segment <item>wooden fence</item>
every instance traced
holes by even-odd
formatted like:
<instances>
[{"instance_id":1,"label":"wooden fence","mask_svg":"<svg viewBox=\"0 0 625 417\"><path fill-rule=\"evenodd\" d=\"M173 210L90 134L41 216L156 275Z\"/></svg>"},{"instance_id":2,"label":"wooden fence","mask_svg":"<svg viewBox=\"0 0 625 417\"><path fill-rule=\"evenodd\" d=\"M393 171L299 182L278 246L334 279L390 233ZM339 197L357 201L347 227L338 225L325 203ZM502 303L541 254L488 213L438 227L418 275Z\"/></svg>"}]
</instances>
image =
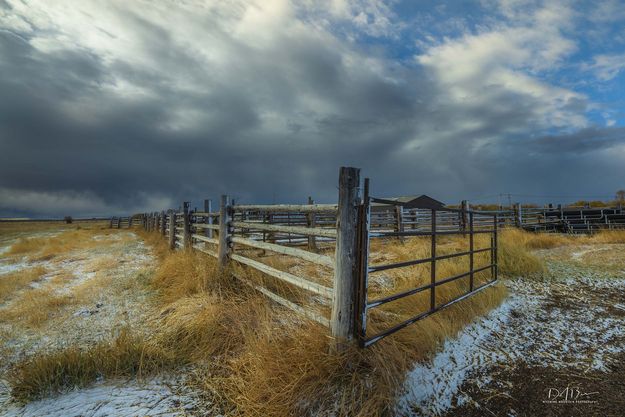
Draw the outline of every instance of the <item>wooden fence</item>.
<instances>
[{"instance_id":1,"label":"wooden fence","mask_svg":"<svg viewBox=\"0 0 625 417\"><path fill-rule=\"evenodd\" d=\"M192 248L214 257L222 269L231 264L234 277L279 304L330 329L335 348L356 342L365 348L388 335L463 299L497 281L497 229L503 226L514 226L532 230L559 230L571 232L573 227L590 229L596 227L616 228L625 223L625 214L622 209L582 209L558 208L527 209L518 204L511 210L473 211L467 201L462 201L458 208L450 208L428 197L386 199L368 197L368 178L362 188L358 169L342 167L339 176L338 199L337 204L316 204L310 197L307 204L285 204L261 205L237 204L225 195L221 196L218 207L213 207L212 200L205 200L203 210L191 209L187 201L178 209L110 219L111 228L122 228L140 224L146 230L161 234L171 249ZM427 284L374 300L368 298L368 277L381 271L419 264L431 265ZM374 238L399 239L430 236L432 244L430 256L386 265L368 265L370 240ZM431 299L428 309L376 334L367 335L367 313L381 305L415 294L429 292ZM285 271L263 261L265 252L311 263L330 279L320 282L302 272ZM268 285L250 280L244 269L248 268L310 294L312 303L302 306ZM437 237L441 235L454 235L468 238L469 250L437 256ZM451 277L437 276L437 261L465 256L469 261L465 271ZM442 286L466 277L469 281L466 290L455 298L438 303L435 291ZM490 246L475 249L473 235L491 234ZM475 255L490 254L488 265L474 265ZM474 282L479 273L480 282Z\"/></svg>"},{"instance_id":2,"label":"wooden fence","mask_svg":"<svg viewBox=\"0 0 625 417\"><path fill-rule=\"evenodd\" d=\"M398 204L389 200L370 201L362 195L358 169L342 167L339 174L338 202L334 204L316 204L310 197L307 204L248 205L235 203L225 195L221 196L218 207L213 207L212 200L205 200L203 209L190 210L190 203L184 202L180 209L150 213L111 222L111 228L140 223L145 230L161 234L167 240L171 249L192 248L216 258L221 267L232 265L237 268L229 268L237 279L279 304L330 329L335 348L358 342L364 347L361 330L363 309L374 307L362 304L364 283L369 270L362 268L368 254L368 240L374 232L402 239L406 236L418 236L422 228L435 229L435 235L449 232L466 233L469 227L468 218L474 219L469 210L436 211L416 205ZM263 261L263 257L257 254L267 252L312 263L329 278L325 285L301 273L283 271ZM253 282L240 271L250 268L283 283L309 293L313 302L305 306L288 299L268 286ZM367 236L363 242L363 226L366 222ZM471 230L481 227L471 221ZM433 254L431 262L436 263L438 258ZM496 244L491 250L496 258Z\"/></svg>"}]
</instances>

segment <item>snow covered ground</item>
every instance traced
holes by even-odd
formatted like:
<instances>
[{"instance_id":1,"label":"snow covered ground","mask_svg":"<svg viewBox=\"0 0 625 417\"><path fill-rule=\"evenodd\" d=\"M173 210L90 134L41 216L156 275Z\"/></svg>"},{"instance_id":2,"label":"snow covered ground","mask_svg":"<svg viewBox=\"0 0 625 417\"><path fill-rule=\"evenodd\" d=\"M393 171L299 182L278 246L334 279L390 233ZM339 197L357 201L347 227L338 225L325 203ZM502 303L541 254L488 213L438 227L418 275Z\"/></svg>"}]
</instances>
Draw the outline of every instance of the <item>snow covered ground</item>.
<instances>
[{"instance_id":1,"label":"snow covered ground","mask_svg":"<svg viewBox=\"0 0 625 417\"><path fill-rule=\"evenodd\" d=\"M0 409L1 415L5 417L71 417L75 416L88 417L137 416L164 417L183 416L193 412L197 404L189 395L176 393L172 387L159 381L151 381L142 384L135 382L125 382L116 384L99 384L93 387L72 391L57 397L47 398L42 400L31 402L23 406L13 406L4 410Z\"/></svg>"},{"instance_id":2,"label":"snow covered ground","mask_svg":"<svg viewBox=\"0 0 625 417\"><path fill-rule=\"evenodd\" d=\"M95 232L93 239L98 242L98 246L63 254L63 258L40 262L29 262L27 258L9 259L0 255L0 280L3 272L43 265L49 272L21 293L34 289L50 289L56 294L73 294L74 289L93 284L93 293L87 288L85 300L62 307L40 327L32 328L15 323L0 322L0 416L91 416L180 416L193 415L198 399L180 378L162 376L159 380L141 381L101 381L94 386L21 405L11 401L9 386L3 378L5 373L13 363L38 352L52 351L68 346L89 346L101 340L108 340L122 328L131 328L135 332L148 332L146 317L154 312L150 308L150 294L147 288L134 284L154 266L154 258L149 248L132 232L123 230L110 234ZM15 239L3 241L0 251L6 253ZM12 303L20 301L17 295L0 308L10 308ZM40 233L21 237L39 237Z\"/></svg>"},{"instance_id":3,"label":"snow covered ground","mask_svg":"<svg viewBox=\"0 0 625 417\"><path fill-rule=\"evenodd\" d=\"M574 369L584 373L595 372L607 372L619 353L625 351L623 317L619 312L625 290L625 274L604 274L581 271L575 263L548 263L558 275L545 282L536 282L525 279L505 280L510 295L502 305L463 329L455 338L447 340L442 348L431 361L419 364L410 371L405 382L404 391L396 403L399 415L442 416L454 408L477 402L470 393L463 391L463 386L472 385L479 391L492 384L494 379L505 373L517 372L520 363L529 368ZM513 382L497 381L497 395L514 395ZM496 415L520 415L511 406L510 410L495 410ZM573 251L571 258L576 262L583 254Z\"/></svg>"}]
</instances>

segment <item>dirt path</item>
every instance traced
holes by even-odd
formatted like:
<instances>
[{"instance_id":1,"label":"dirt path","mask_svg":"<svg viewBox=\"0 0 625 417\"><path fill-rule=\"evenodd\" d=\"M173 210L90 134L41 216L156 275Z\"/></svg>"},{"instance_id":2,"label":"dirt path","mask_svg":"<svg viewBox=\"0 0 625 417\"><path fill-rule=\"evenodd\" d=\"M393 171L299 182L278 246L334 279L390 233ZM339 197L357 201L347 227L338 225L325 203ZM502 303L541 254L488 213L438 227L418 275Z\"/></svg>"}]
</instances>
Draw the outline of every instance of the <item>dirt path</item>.
<instances>
[{"instance_id":1,"label":"dirt path","mask_svg":"<svg viewBox=\"0 0 625 417\"><path fill-rule=\"evenodd\" d=\"M625 270L622 257L625 245L594 245L594 247L565 247L539 252L545 259L550 271L547 282L536 282L520 279L505 281L511 295L501 306L466 328L454 340L449 340L431 362L415 367L406 380L405 393L398 402L399 415L440 416L533 416L625 416L625 402L622 395L625 390Z\"/></svg>"},{"instance_id":2,"label":"dirt path","mask_svg":"<svg viewBox=\"0 0 625 417\"><path fill-rule=\"evenodd\" d=\"M194 407L195 400L182 381L164 377L147 381L102 381L93 387L77 390L55 397L32 402L23 407L12 403L4 376L12 364L35 353L58 350L68 346L88 347L102 340L111 340L123 329L129 328L135 333L150 332L146 319L151 311L151 295L146 283L156 261L150 251L134 233L127 231L93 231L87 249L75 249L49 260L32 260L27 257L0 257L0 279L8 273L35 267L44 267L47 273L13 295L0 308L0 416L62 416L149 415L153 416L188 415ZM24 324L23 316L29 317L30 311L22 312L18 320L9 320L7 314L27 302L29 291L56 301L42 322L30 325ZM3 239L0 251L5 254L16 239ZM55 236L54 232L46 232L48 236ZM23 237L41 236L31 234Z\"/></svg>"}]
</instances>

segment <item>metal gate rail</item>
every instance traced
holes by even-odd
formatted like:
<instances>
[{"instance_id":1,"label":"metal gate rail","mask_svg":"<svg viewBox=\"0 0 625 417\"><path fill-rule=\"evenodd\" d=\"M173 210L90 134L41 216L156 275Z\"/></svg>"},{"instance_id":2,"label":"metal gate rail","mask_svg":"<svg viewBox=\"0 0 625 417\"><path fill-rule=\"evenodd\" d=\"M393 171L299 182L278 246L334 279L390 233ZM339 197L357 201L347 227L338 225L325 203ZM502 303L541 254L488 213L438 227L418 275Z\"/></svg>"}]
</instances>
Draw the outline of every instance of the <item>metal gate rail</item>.
<instances>
[{"instance_id":1,"label":"metal gate rail","mask_svg":"<svg viewBox=\"0 0 625 417\"><path fill-rule=\"evenodd\" d=\"M357 328L360 347L368 347L387 336L460 301L494 284L497 280L497 214L474 211L465 211L443 207L418 207L430 209L431 219L431 230L427 231L372 232L370 228L371 222L371 203L377 203L402 206L407 203L369 197L369 180L365 178L363 201L360 209L358 237L360 259L359 266L359 275ZM430 257L382 265L368 265L371 238L404 237L431 236L431 253ZM407 267L426 263L430 263L430 283L374 300L368 300L369 274L399 268ZM369 310L393 301L395 301L425 291L430 291L429 309L367 338L367 318ZM437 255L437 235L461 235L469 237L469 250L445 255ZM437 278L436 265L438 261L462 256L469 256L469 268L465 272L439 280ZM436 288L465 277L469 277L469 287L467 292L441 304L436 304ZM437 213L448 213L451 212L467 216L467 228L456 230L437 230ZM491 246L475 250L473 237L477 234L491 234ZM474 264L474 254L490 252L490 264L477 268ZM490 269L491 273L488 281L475 287L475 274ZM473 222L476 217L492 219L492 227L484 226L482 221L477 228Z\"/></svg>"}]
</instances>

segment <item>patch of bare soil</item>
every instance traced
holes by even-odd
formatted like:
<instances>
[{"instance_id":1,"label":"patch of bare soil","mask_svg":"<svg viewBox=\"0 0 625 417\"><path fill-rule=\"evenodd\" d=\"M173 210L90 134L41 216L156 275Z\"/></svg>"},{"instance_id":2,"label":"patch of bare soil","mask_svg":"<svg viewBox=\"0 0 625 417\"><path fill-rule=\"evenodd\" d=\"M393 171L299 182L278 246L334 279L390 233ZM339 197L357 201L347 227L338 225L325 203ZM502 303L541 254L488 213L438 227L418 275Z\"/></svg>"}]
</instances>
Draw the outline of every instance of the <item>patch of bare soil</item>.
<instances>
[{"instance_id":1,"label":"patch of bare soil","mask_svg":"<svg viewBox=\"0 0 625 417\"><path fill-rule=\"evenodd\" d=\"M598 417L623 416L625 412L625 353L616 354L605 371L585 370L577 368L556 368L549 366L531 366L520 360L508 366L489 370L490 382L483 386L468 381L459 389L471 399L445 416L452 417L514 416L551 417Z\"/></svg>"}]
</instances>

